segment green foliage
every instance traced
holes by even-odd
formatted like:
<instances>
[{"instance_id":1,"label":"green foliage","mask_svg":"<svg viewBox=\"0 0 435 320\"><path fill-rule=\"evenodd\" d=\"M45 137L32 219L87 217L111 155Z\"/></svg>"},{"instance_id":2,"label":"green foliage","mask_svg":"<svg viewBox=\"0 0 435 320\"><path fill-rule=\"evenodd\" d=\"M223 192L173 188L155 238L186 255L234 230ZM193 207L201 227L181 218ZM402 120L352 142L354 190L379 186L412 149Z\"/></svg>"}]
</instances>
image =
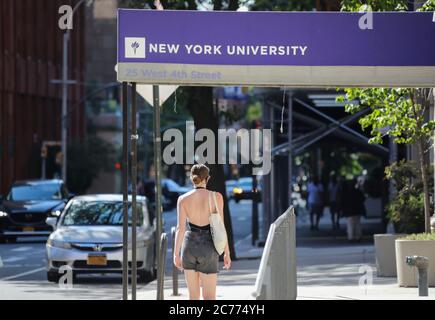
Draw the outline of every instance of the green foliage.
<instances>
[{"instance_id":1,"label":"green foliage","mask_svg":"<svg viewBox=\"0 0 435 320\"><path fill-rule=\"evenodd\" d=\"M260 120L262 116L262 108L260 102L256 102L256 103L249 105L246 115L246 119L248 123L252 123L252 121L256 120Z\"/></svg>"},{"instance_id":2,"label":"green foliage","mask_svg":"<svg viewBox=\"0 0 435 320\"><path fill-rule=\"evenodd\" d=\"M415 233L399 239L404 240L415 240L424 241L431 240L435 240L435 233Z\"/></svg>"},{"instance_id":3,"label":"green foliage","mask_svg":"<svg viewBox=\"0 0 435 320\"><path fill-rule=\"evenodd\" d=\"M429 0L425 2L422 7L417 10L418 11L420 12L435 11L435 0Z\"/></svg>"},{"instance_id":4,"label":"green foliage","mask_svg":"<svg viewBox=\"0 0 435 320\"><path fill-rule=\"evenodd\" d=\"M181 10L196 10L206 8L213 8L213 10L237 10L240 4L245 1L239 0L204 0L200 1L192 0L160 0L161 3L164 9ZM154 0L122 0L123 5L127 7L134 8L155 8L154 4Z\"/></svg>"},{"instance_id":5,"label":"green foliage","mask_svg":"<svg viewBox=\"0 0 435 320\"><path fill-rule=\"evenodd\" d=\"M249 10L256 11L312 11L314 6L312 0L272 0L274 1L268 0L255 0Z\"/></svg>"},{"instance_id":6,"label":"green foliage","mask_svg":"<svg viewBox=\"0 0 435 320\"><path fill-rule=\"evenodd\" d=\"M341 0L341 11L348 11L352 12L363 11L367 11L370 9L373 11L408 11L408 0ZM421 12L430 11L435 11L435 0L427 0L417 11Z\"/></svg>"},{"instance_id":7,"label":"green foliage","mask_svg":"<svg viewBox=\"0 0 435 320\"><path fill-rule=\"evenodd\" d=\"M80 194L85 193L87 189L91 186L93 179L97 177L101 171L105 170L107 171L113 168L115 162L114 157L115 150L111 144L94 135L88 135L86 139L83 141L76 140L71 142L68 147L68 166L67 170L68 178L68 187L73 193Z\"/></svg>"},{"instance_id":8,"label":"green foliage","mask_svg":"<svg viewBox=\"0 0 435 320\"><path fill-rule=\"evenodd\" d=\"M386 179L392 180L397 190L397 193L393 200L389 203L386 209L388 217L395 223L396 231L402 233L414 233L424 231L424 199L423 186L419 169L415 161L405 161L404 160L394 163L385 169ZM433 189L433 184L430 188L431 193Z\"/></svg>"},{"instance_id":9,"label":"green foliage","mask_svg":"<svg viewBox=\"0 0 435 320\"><path fill-rule=\"evenodd\" d=\"M424 89L394 88L349 88L345 90L345 96L339 96L336 100L341 102L352 101L360 101L357 103L349 103L345 105L345 110L350 113L354 113L359 111L364 108L369 107L372 112L360 118L359 122L363 129L370 128L372 137L369 142L372 143L382 143L382 138L387 135L393 138L396 143L414 143L420 138L425 137L430 138L435 128L435 122L432 120L425 121L425 110L422 104L416 102L417 98L425 96Z\"/></svg>"},{"instance_id":10,"label":"green foliage","mask_svg":"<svg viewBox=\"0 0 435 320\"><path fill-rule=\"evenodd\" d=\"M341 0L341 11L347 11L354 12L363 11L367 11L370 9L373 11L404 11L408 10L408 0L365 0L367 1L361 0Z\"/></svg>"},{"instance_id":11,"label":"green foliage","mask_svg":"<svg viewBox=\"0 0 435 320\"><path fill-rule=\"evenodd\" d=\"M187 1L177 0L161 0L161 3L165 9L176 9L181 10L185 9L196 10L197 8L196 1L194 0ZM144 9L144 8L149 9L155 9L154 0L122 0L121 3L123 6L131 8Z\"/></svg>"}]
</instances>

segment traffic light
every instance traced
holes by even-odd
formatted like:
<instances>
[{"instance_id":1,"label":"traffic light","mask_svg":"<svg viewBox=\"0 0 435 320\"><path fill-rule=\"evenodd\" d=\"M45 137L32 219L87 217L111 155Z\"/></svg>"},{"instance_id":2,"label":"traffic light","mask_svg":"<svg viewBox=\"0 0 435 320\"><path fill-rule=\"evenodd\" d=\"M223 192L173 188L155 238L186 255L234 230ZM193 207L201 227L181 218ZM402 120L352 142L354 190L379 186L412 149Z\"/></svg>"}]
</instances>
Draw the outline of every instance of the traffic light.
<instances>
[{"instance_id":1,"label":"traffic light","mask_svg":"<svg viewBox=\"0 0 435 320\"><path fill-rule=\"evenodd\" d=\"M41 149L41 158L42 158L46 159L47 157L47 148L46 146L42 146Z\"/></svg>"},{"instance_id":2,"label":"traffic light","mask_svg":"<svg viewBox=\"0 0 435 320\"><path fill-rule=\"evenodd\" d=\"M59 165L61 165L63 160L63 153L61 152L57 152L55 158L55 163Z\"/></svg>"},{"instance_id":3,"label":"traffic light","mask_svg":"<svg viewBox=\"0 0 435 320\"><path fill-rule=\"evenodd\" d=\"M258 120L253 120L251 125L252 127L252 129L261 129L262 127L262 125L261 120L257 119Z\"/></svg>"}]
</instances>

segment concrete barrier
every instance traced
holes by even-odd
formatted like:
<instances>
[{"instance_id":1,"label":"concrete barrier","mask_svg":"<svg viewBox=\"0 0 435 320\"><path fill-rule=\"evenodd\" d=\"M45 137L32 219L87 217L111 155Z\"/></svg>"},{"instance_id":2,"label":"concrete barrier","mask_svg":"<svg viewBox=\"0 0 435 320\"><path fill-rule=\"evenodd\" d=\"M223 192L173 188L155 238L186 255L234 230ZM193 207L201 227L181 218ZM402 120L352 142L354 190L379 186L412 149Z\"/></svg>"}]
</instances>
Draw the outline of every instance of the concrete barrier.
<instances>
[{"instance_id":1,"label":"concrete barrier","mask_svg":"<svg viewBox=\"0 0 435 320\"><path fill-rule=\"evenodd\" d=\"M260 264L253 295L258 300L295 300L297 296L297 281L296 258L296 220L293 207L289 207L286 212L279 217L270 227Z\"/></svg>"}]
</instances>

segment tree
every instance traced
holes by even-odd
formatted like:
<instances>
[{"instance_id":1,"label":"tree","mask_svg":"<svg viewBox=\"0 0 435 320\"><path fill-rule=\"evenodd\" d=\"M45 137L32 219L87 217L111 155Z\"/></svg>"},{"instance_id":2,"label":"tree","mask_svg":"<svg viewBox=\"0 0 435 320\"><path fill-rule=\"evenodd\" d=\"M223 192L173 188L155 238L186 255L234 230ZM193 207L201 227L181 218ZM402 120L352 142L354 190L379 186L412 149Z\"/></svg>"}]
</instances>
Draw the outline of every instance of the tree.
<instances>
[{"instance_id":1,"label":"tree","mask_svg":"<svg viewBox=\"0 0 435 320\"><path fill-rule=\"evenodd\" d=\"M68 168L67 172L68 176L68 187L73 193L82 194L91 186L92 182L99 174L103 170L108 171L114 168L115 158L114 159L115 151L112 145L93 134L91 134L86 137L84 141L80 140L72 140L68 147L68 153L69 157L68 162Z\"/></svg>"},{"instance_id":2,"label":"tree","mask_svg":"<svg viewBox=\"0 0 435 320\"><path fill-rule=\"evenodd\" d=\"M424 229L424 195L420 172L418 164L414 161L409 161L401 160L400 162L396 162L385 168L385 176L387 180L392 180L397 191L396 195L388 205L386 209L388 216L395 224L396 232L409 234L414 233L421 233ZM430 192L433 192L433 183L430 183Z\"/></svg>"},{"instance_id":3,"label":"tree","mask_svg":"<svg viewBox=\"0 0 435 320\"><path fill-rule=\"evenodd\" d=\"M313 6L313 0L276 0L272 1L270 0L255 0L253 4L250 6L250 10L255 11L312 11L314 6Z\"/></svg>"},{"instance_id":4,"label":"tree","mask_svg":"<svg viewBox=\"0 0 435 320\"><path fill-rule=\"evenodd\" d=\"M210 87L185 87L180 90L179 97L180 103L185 103L185 106L189 111L193 118L196 129L208 128L212 130L216 137L218 137L219 115L216 111L213 102L213 89ZM236 258L234 246L231 217L226 194L225 177L222 165L219 165L217 159L215 159L214 164L209 164L211 177L209 185L210 189L222 193L224 200L224 219L227 231L230 253L232 259ZM198 6L197 1L193 0L186 1L178 0L161 0L161 4L165 9L192 10L198 10ZM239 0L210 0L201 2L201 6L209 5L213 9L220 10L224 9L229 10L237 10L239 6ZM154 0L124 0L126 6L133 8L155 8ZM216 146L216 158L218 156L217 149L217 143Z\"/></svg>"},{"instance_id":5,"label":"tree","mask_svg":"<svg viewBox=\"0 0 435 320\"><path fill-rule=\"evenodd\" d=\"M404 11L408 10L408 0L368 0L364 1L360 0L342 0L342 4L341 11L366 11L370 7L372 11Z\"/></svg>"},{"instance_id":6,"label":"tree","mask_svg":"<svg viewBox=\"0 0 435 320\"><path fill-rule=\"evenodd\" d=\"M435 127L435 122L427 119L427 113L429 109L432 90L421 88L347 88L344 95L337 99L342 102L359 100L358 104L349 103L344 107L347 112L354 113L366 107L371 108L371 113L362 117L359 121L363 129L371 128L371 136L370 143L382 143L384 136L390 136L397 144L415 144L418 150L418 160L423 187L424 199L425 233L430 233L430 206L428 162L427 153L431 145ZM369 10L378 11L407 10L407 1L401 0L369 0L365 1L355 0L342 0L342 11L365 11ZM435 9L435 0L429 0L418 10L422 11Z\"/></svg>"}]
</instances>

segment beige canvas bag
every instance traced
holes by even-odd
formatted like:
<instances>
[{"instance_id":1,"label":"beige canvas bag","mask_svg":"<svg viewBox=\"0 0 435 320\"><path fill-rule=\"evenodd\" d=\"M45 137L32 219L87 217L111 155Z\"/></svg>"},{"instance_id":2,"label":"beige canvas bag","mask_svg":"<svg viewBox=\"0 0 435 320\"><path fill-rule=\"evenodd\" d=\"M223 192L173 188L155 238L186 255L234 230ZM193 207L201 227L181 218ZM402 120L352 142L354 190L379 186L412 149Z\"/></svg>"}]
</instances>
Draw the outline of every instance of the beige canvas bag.
<instances>
[{"instance_id":1,"label":"beige canvas bag","mask_svg":"<svg viewBox=\"0 0 435 320\"><path fill-rule=\"evenodd\" d=\"M215 248L219 255L223 253L227 244L227 235L224 223L218 209L217 201L215 192L209 192L209 201L210 213L209 218L211 233L213 240ZM210 197L213 193L215 208L216 211L213 211Z\"/></svg>"}]
</instances>

